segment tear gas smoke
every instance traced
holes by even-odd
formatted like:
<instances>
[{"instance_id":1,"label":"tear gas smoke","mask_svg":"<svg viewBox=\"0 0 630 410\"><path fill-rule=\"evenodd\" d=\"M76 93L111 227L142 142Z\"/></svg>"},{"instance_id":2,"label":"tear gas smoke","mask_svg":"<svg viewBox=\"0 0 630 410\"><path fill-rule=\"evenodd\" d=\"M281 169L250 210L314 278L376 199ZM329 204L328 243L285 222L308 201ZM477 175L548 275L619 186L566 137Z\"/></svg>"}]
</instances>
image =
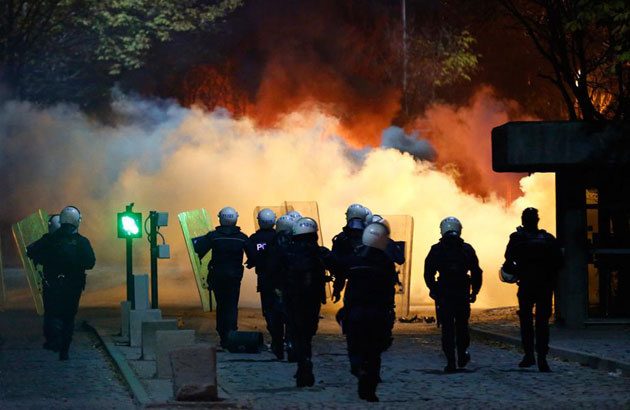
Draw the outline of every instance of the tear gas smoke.
<instances>
[{"instance_id":1,"label":"tear gas smoke","mask_svg":"<svg viewBox=\"0 0 630 410\"><path fill-rule=\"evenodd\" d=\"M83 214L82 233L92 241L100 268L89 276L85 301L89 304L114 304L124 298L124 241L116 239L116 214L130 202L146 217L149 210L170 212L170 226L162 230L171 248L172 259L160 262L160 294L163 302L198 305L197 293L176 214L204 206L217 224L217 210L229 204L240 212L239 224L247 234L253 233L252 211L255 206L279 203L284 200L318 200L325 244L329 246L332 236L340 231L345 222L344 211L349 204L359 202L380 214L409 214L415 218L411 304L430 302L422 276L424 259L431 245L439 239L439 221L449 215L456 215L463 223L463 237L476 248L485 274L479 306L515 305L515 288L499 283L497 275L509 234L520 222L520 211L529 205L540 209L542 227L554 232L554 180L552 175L536 174L519 181L524 194L510 205L493 193L484 198L463 192L453 177L429 161L418 161L410 154L396 149L378 148L364 151L364 161L359 164L349 158L347 146L339 137L340 120L314 110L297 112L284 116L274 128L260 129L249 118L233 119L226 111L219 109L211 113L195 108L187 109L170 102L119 97L113 107L123 119L115 126L107 126L92 120L73 107L63 105L42 109L28 103L7 101L0 108L0 170L4 176L1 189L0 213L4 221L17 221L40 207L53 213L69 203L78 206ZM461 126L474 131L484 117L491 122L483 124L488 142L492 121L505 118L494 114L495 105L484 115L485 105L475 105L452 113ZM134 241L136 272L148 272L148 244L144 239ZM241 297L243 305L257 305L254 272L246 272ZM443 164L447 162L439 148L448 145L449 130L440 128L445 142L435 143ZM391 129L385 133L396 131L398 140L408 144L399 131ZM429 153L429 144L420 143L421 152ZM447 107L437 107L441 117L446 117Z\"/></svg>"}]
</instances>

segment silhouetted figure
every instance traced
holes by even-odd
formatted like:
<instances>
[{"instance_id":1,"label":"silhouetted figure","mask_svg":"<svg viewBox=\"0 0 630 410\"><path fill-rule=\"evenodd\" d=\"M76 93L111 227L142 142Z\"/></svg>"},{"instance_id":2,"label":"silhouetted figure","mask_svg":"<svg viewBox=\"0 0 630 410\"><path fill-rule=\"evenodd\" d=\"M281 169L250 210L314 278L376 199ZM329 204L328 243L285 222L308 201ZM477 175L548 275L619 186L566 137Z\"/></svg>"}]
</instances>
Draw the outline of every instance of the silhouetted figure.
<instances>
[{"instance_id":1,"label":"silhouetted figure","mask_svg":"<svg viewBox=\"0 0 630 410\"><path fill-rule=\"evenodd\" d=\"M554 236L538 228L538 210L534 208L526 208L522 214L522 226L518 227L516 232L512 233L505 253L506 262L504 267L510 266L512 273L516 275L519 288L517 293L519 304L519 313L522 343L525 355L519 366L524 367L529 367L537 364L534 355L534 337L536 341L536 351L538 355L538 366L540 371L545 372L550 371L546 358L548 352L549 338L549 321L552 311L552 297L556 284L558 271L563 263L563 256L558 242ZM533 309L535 305L535 320L536 324L534 332L534 321Z\"/></svg>"}]
</instances>

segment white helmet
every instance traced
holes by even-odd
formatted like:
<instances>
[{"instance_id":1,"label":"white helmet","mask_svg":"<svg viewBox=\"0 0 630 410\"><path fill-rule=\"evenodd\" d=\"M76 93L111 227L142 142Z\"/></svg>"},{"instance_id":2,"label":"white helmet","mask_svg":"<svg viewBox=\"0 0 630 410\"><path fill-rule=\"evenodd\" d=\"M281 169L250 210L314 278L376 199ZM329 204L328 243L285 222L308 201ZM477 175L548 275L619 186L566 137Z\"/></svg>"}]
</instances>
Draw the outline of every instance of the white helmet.
<instances>
[{"instance_id":1,"label":"white helmet","mask_svg":"<svg viewBox=\"0 0 630 410\"><path fill-rule=\"evenodd\" d=\"M443 238L446 234L452 233L452 235L461 236L462 226L461 222L457 218L453 217L447 217L441 221L440 226L440 231Z\"/></svg>"},{"instance_id":2,"label":"white helmet","mask_svg":"<svg viewBox=\"0 0 630 410\"><path fill-rule=\"evenodd\" d=\"M369 225L365 228L363 232L362 241L363 245L379 249L384 251L387 247L389 236L387 229L383 224L378 223L374 223Z\"/></svg>"},{"instance_id":3,"label":"white helmet","mask_svg":"<svg viewBox=\"0 0 630 410\"><path fill-rule=\"evenodd\" d=\"M48 224L48 232L51 234L55 232L56 230L60 228L61 224L60 219L60 215L58 214L54 214L49 217Z\"/></svg>"},{"instance_id":4,"label":"white helmet","mask_svg":"<svg viewBox=\"0 0 630 410\"><path fill-rule=\"evenodd\" d=\"M363 221L365 226L369 225L371 223L373 216L373 214L369 208L365 207L364 207L366 214Z\"/></svg>"},{"instance_id":5,"label":"white helmet","mask_svg":"<svg viewBox=\"0 0 630 410\"><path fill-rule=\"evenodd\" d=\"M354 218L358 218L362 220L364 220L367 214L366 208L359 204L356 203L349 206L346 212L346 220L348 221Z\"/></svg>"},{"instance_id":6,"label":"white helmet","mask_svg":"<svg viewBox=\"0 0 630 410\"><path fill-rule=\"evenodd\" d=\"M503 282L512 284L517 282L519 277L515 274L516 266L516 262L507 262L507 260L499 270L499 279Z\"/></svg>"},{"instance_id":7,"label":"white helmet","mask_svg":"<svg viewBox=\"0 0 630 410\"><path fill-rule=\"evenodd\" d=\"M268 229L273 227L276 221L276 215L273 210L268 208L264 208L258 213L257 217L258 223L261 229Z\"/></svg>"},{"instance_id":8,"label":"white helmet","mask_svg":"<svg viewBox=\"0 0 630 410\"><path fill-rule=\"evenodd\" d=\"M295 220L296 221L302 218L302 214L297 211L294 210L289 212L286 215Z\"/></svg>"},{"instance_id":9,"label":"white helmet","mask_svg":"<svg viewBox=\"0 0 630 410\"><path fill-rule=\"evenodd\" d=\"M371 223L376 223L384 225L387 228L388 234L391 234L391 227L389 222L383 217L380 215L376 214L372 216L370 224Z\"/></svg>"},{"instance_id":10,"label":"white helmet","mask_svg":"<svg viewBox=\"0 0 630 410\"><path fill-rule=\"evenodd\" d=\"M314 233L318 232L318 227L316 222L314 219L307 217L300 219L296 221L292 228L292 235L296 236L305 234Z\"/></svg>"},{"instance_id":11,"label":"white helmet","mask_svg":"<svg viewBox=\"0 0 630 410\"><path fill-rule=\"evenodd\" d=\"M291 232L292 228L296 221L291 217L287 214L285 214L277 219L276 222L276 231L281 232Z\"/></svg>"},{"instance_id":12,"label":"white helmet","mask_svg":"<svg viewBox=\"0 0 630 410\"><path fill-rule=\"evenodd\" d=\"M276 231L281 232L291 232L291 228L292 230L295 223L295 219L292 218L288 215L282 215L281 217L276 220Z\"/></svg>"},{"instance_id":13,"label":"white helmet","mask_svg":"<svg viewBox=\"0 0 630 410\"><path fill-rule=\"evenodd\" d=\"M225 207L221 209L218 215L220 224L222 226L232 226L236 225L238 217L238 212L232 207Z\"/></svg>"},{"instance_id":14,"label":"white helmet","mask_svg":"<svg viewBox=\"0 0 630 410\"><path fill-rule=\"evenodd\" d=\"M76 207L72 206L66 206L60 213L60 224L70 224L76 228L78 228L82 219L80 211Z\"/></svg>"}]
</instances>

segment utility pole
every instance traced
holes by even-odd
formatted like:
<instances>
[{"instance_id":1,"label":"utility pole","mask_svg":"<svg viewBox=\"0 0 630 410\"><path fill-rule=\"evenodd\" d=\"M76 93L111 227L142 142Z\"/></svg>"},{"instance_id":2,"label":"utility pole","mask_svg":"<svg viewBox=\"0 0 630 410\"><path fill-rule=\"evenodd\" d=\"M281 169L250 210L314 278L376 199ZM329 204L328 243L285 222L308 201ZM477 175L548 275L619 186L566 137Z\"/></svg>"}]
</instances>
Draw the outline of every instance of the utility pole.
<instances>
[{"instance_id":1,"label":"utility pole","mask_svg":"<svg viewBox=\"0 0 630 410\"><path fill-rule=\"evenodd\" d=\"M158 309L158 289L157 266L157 212L153 211L150 211L149 218L149 231L150 253L151 256L150 261L151 274L150 278L151 282L151 305L152 309Z\"/></svg>"},{"instance_id":2,"label":"utility pole","mask_svg":"<svg viewBox=\"0 0 630 410\"><path fill-rule=\"evenodd\" d=\"M406 17L406 0L402 0L402 55L403 59L402 63L403 67L402 71L402 81L403 103L403 109L406 115L408 114L407 91L407 63L408 59L407 40Z\"/></svg>"}]
</instances>

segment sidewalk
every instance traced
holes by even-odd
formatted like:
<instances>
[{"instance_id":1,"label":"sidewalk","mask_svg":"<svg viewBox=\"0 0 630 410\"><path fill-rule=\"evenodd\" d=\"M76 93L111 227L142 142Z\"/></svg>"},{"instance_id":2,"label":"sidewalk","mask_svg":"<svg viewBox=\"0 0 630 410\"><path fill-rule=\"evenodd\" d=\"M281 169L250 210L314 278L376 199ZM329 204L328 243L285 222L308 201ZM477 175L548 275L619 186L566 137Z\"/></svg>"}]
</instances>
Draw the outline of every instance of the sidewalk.
<instances>
[{"instance_id":1,"label":"sidewalk","mask_svg":"<svg viewBox=\"0 0 630 410\"><path fill-rule=\"evenodd\" d=\"M630 376L630 326L614 325L603 325L589 326L582 329L569 329L550 324L550 354L562 359L577 362L590 367L611 372L618 372L626 376ZM514 345L520 348L521 344L519 323L515 307L491 309L473 314L471 321L471 333Z\"/></svg>"}]
</instances>

